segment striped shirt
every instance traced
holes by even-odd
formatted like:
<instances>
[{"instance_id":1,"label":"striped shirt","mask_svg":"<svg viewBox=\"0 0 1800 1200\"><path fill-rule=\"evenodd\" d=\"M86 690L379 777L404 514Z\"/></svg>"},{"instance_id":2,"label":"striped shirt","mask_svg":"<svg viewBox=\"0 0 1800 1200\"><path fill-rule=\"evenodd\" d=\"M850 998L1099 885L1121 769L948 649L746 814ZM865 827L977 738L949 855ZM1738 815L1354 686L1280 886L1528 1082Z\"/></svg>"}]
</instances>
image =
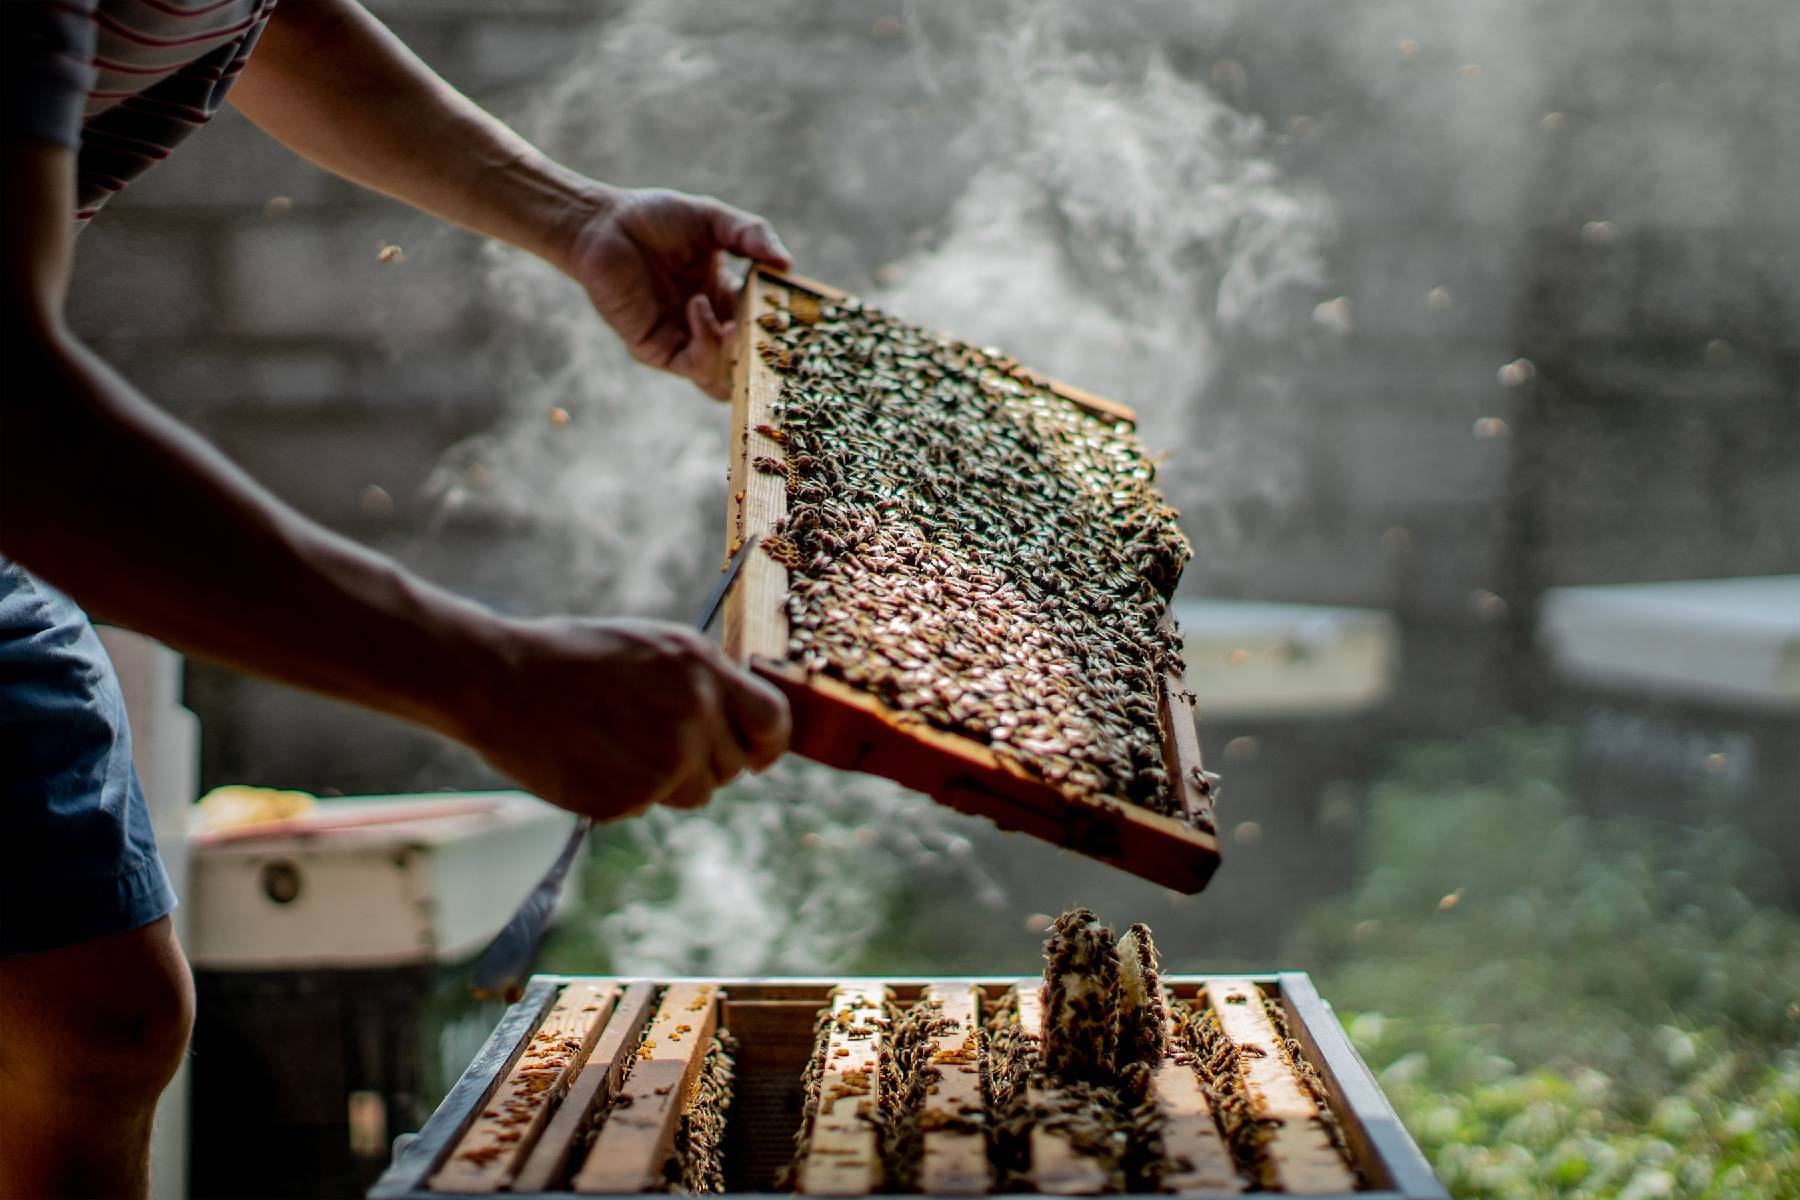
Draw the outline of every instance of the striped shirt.
<instances>
[{"instance_id":1,"label":"striped shirt","mask_svg":"<svg viewBox=\"0 0 1800 1200\"><path fill-rule=\"evenodd\" d=\"M0 0L0 59L4 60L5 133L48 138L77 150L77 218L81 222L213 116L242 69L277 0Z\"/></svg>"}]
</instances>

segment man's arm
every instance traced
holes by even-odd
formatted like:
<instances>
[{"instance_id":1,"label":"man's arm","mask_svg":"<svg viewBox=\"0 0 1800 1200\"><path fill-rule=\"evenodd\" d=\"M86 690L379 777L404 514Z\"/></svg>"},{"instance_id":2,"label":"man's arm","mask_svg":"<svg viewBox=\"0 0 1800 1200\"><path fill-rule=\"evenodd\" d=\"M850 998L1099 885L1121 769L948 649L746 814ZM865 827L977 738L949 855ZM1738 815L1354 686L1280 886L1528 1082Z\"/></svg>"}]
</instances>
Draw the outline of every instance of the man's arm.
<instances>
[{"instance_id":1,"label":"man's arm","mask_svg":"<svg viewBox=\"0 0 1800 1200\"><path fill-rule=\"evenodd\" d=\"M737 290L723 263L727 253L786 268L789 258L768 222L714 200L664 190L632 191L605 186L558 165L443 81L355 0L310 0L278 6L230 97L233 103L263 129L306 158L346 178L467 228L512 243L549 261L585 286L596 308L640 360L687 376L721 399L729 382L725 353Z\"/></svg>"},{"instance_id":2,"label":"man's arm","mask_svg":"<svg viewBox=\"0 0 1800 1200\"><path fill-rule=\"evenodd\" d=\"M466 602L303 518L261 489L196 436L157 410L70 335L61 318L71 258L73 152L48 141L16 136L0 143L5 209L0 248L5 387L0 392L0 551L65 589L92 610L207 658L407 718L469 743L499 768L551 801L607 819L655 802L696 805L743 766L766 766L785 746L788 716L779 693L725 661L707 642L675 626L654 622L514 621Z\"/></svg>"}]
</instances>

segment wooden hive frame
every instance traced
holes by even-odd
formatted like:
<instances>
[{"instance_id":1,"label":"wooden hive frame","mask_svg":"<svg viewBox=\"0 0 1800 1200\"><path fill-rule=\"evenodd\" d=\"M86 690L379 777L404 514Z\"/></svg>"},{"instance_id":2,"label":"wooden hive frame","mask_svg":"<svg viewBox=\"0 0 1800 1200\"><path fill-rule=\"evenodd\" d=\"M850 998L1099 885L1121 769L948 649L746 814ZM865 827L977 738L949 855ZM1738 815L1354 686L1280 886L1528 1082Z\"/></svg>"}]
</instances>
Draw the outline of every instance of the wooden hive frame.
<instances>
[{"instance_id":1,"label":"wooden hive frame","mask_svg":"<svg viewBox=\"0 0 1800 1200\"><path fill-rule=\"evenodd\" d=\"M521 1169L489 1194L574 1200L578 1196L635 1194L659 1169L668 1142L631 1132L609 1135L605 1124L585 1163L579 1143L617 1089L636 1087L653 1097L668 1080L652 1069L634 1086L624 1069L652 1062L638 1053L645 1022L680 1013L695 1030L676 1057L683 1064L706 1041L693 1017L706 1013L738 1037L739 1095L728 1121L753 1125L734 1153L761 1162L739 1165L738 1174L772 1175L774 1161L785 1161L798 1115L799 1077L812 1050L814 1018L837 997L891 995L905 1007L932 993L998 999L1013 989L1035 994L1037 979L682 979L655 981L536 976L439 1107L370 1192L371 1200L432 1200L453 1193L434 1188L460 1149L482 1134L483 1124L547 1024L585 1008L596 993L615 996L603 1029L542 1131ZM1318 1190L1349 1178L1339 1165L1334 1176L1298 1128L1282 1132L1271 1142L1293 1192L1336 1200L1447 1200L1441 1187L1325 1003L1302 972L1230 977L1166 976L1162 982L1185 1008L1197 1012L1211 1006L1233 1008L1233 1038L1260 1047L1275 1035L1272 1023L1230 999L1256 991L1276 1002L1306 1065L1314 1072L1349 1155L1362 1177L1363 1191ZM1168 1109L1168 1129L1195 1167L1169 1194L1202 1200L1239 1195L1238 1185L1204 1178L1217 1164L1210 1117L1193 1122L1203 1102L1171 1072L1154 1093ZM1297 1122L1311 1132L1307 1101L1266 1070L1251 1101L1259 1117ZM767 1109L789 1122L774 1132L737 1111L752 1088L761 1088ZM580 1178L614 1181L619 1192L572 1190ZM1288 1051L1273 1045L1245 1056L1260 1068ZM733 1195L767 1194L767 1185ZM770 1092L770 1082L785 1083L787 1091ZM636 1103L606 1119L633 1112ZM679 1086L662 1095L680 1097ZM1181 1066L1178 1053L1166 1065Z\"/></svg>"},{"instance_id":2,"label":"wooden hive frame","mask_svg":"<svg viewBox=\"0 0 1800 1200\"><path fill-rule=\"evenodd\" d=\"M932 984L922 991L921 999L936 1005L946 1028L929 1040L928 1064L940 1074L939 1083L924 1097L922 1117L928 1124L921 1140L918 1191L927 1194L964 1195L993 1191L994 1179L983 1133L959 1128L955 1122L972 1108L982 1108L979 1062L972 1052L980 1036L982 995L974 985L967 983Z\"/></svg>"},{"instance_id":3,"label":"wooden hive frame","mask_svg":"<svg viewBox=\"0 0 1800 1200\"><path fill-rule=\"evenodd\" d=\"M1079 797L1026 773L973 738L932 727L920 717L890 708L873 695L826 675L810 673L788 658L788 569L767 554L751 551L724 602L724 645L727 653L782 689L793 711L794 752L834 767L885 776L960 811L988 818L1002 829L1022 832L1099 859L1177 891L1194 894L1205 887L1220 861L1211 800L1185 682L1179 674L1166 677L1159 699L1165 763L1184 821L1119 799ZM763 332L754 318L776 303L790 308L844 298L845 293L812 281L759 269L750 272L739 301L732 400L727 547L732 554L748 540L773 534L788 512L785 478L751 467L756 457L781 457L782 447L756 428L778 424L770 411L781 390L780 377L755 350ZM1037 383L1080 408L1109 418L1135 420L1133 410L1056 381L1033 375Z\"/></svg>"},{"instance_id":4,"label":"wooden hive frame","mask_svg":"<svg viewBox=\"0 0 1800 1200\"><path fill-rule=\"evenodd\" d=\"M888 993L879 983L849 982L834 989L828 1001L832 1019L825 1027L819 1101L807 1152L797 1171L794 1190L803 1195L866 1195L880 1190L882 1182L879 1153L880 1130L873 1113L880 1100L881 1079L878 1063L878 1037Z\"/></svg>"}]
</instances>

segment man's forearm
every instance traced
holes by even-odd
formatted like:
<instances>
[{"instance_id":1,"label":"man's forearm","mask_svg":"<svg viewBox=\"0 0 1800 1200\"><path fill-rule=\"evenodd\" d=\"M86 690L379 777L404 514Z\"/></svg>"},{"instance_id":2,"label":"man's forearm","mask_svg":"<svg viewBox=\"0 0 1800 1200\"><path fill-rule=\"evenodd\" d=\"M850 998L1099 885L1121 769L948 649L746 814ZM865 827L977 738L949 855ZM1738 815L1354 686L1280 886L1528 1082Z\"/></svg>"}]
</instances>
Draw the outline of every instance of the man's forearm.
<instances>
[{"instance_id":1,"label":"man's forearm","mask_svg":"<svg viewBox=\"0 0 1800 1200\"><path fill-rule=\"evenodd\" d=\"M6 339L8 397L0 412L0 550L81 599L96 614L137 628L197 655L347 699L460 736L477 706L468 692L491 672L471 660L493 641L484 633L501 623L488 612L411 576L394 563L314 525L261 489L192 433L160 413L99 360L67 337L13 332Z\"/></svg>"},{"instance_id":2,"label":"man's forearm","mask_svg":"<svg viewBox=\"0 0 1800 1200\"><path fill-rule=\"evenodd\" d=\"M588 179L553 163L510 129L452 88L354 0L307 0L278 6L231 95L232 102L264 130L301 155L339 175L469 229L516 245L563 266L568 232L606 199Z\"/></svg>"}]
</instances>

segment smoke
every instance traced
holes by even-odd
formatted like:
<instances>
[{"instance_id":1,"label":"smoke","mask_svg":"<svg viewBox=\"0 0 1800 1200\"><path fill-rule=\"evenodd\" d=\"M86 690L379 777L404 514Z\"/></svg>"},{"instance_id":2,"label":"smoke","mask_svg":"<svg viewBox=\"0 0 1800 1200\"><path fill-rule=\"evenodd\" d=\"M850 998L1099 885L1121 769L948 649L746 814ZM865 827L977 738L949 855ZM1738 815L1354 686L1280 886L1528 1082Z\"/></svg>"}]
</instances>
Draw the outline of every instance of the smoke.
<instances>
[{"instance_id":1,"label":"smoke","mask_svg":"<svg viewBox=\"0 0 1800 1200\"><path fill-rule=\"evenodd\" d=\"M1160 479L1205 555L1226 553L1237 535L1226 500L1282 505L1301 465L1268 436L1272 410L1288 403L1277 381L1240 365L1229 396L1217 386L1232 346L1306 334L1322 281L1321 248L1332 222L1323 198L1284 181L1268 157L1268 131L1154 51L1171 23L1206 20L1174 9L1094 10L1080 4L848 5L803 2L727 7L695 0L645 0L597 24L589 44L515 122L558 159L617 183L669 185L717 195L774 220L805 273L846 286L900 315L1012 353L1043 371L1137 407L1147 445L1172 451ZM726 413L681 382L634 365L568 282L537 260L496 248L484 278L501 366L517 383L509 416L447 457L433 482L443 520L499 521L519 536L517 607L681 616L715 572L723 533ZM601 930L620 967L631 970L817 970L841 964L867 942L909 863L957 861L969 888L990 892L954 817L893 786L791 763L692 818L657 813L634 827L651 864ZM1257 439L1240 418L1244 404L1256 405Z\"/></svg>"},{"instance_id":2,"label":"smoke","mask_svg":"<svg viewBox=\"0 0 1800 1200\"><path fill-rule=\"evenodd\" d=\"M1214 387L1231 344L1295 335L1323 282L1322 250L1332 222L1324 199L1283 180L1264 152L1268 138L1260 120L1240 112L1154 54L1123 60L1077 49L1077 9L1032 7L1022 21L978 38L976 78L989 82L971 107L978 115L966 133L987 147L937 238L892 266L870 299L900 314L972 341L999 346L1043 371L1134 407L1147 447L1168 451L1158 482L1183 514L1203 560L1229 553L1241 532L1232 517L1244 503L1281 507L1292 493L1301 464L1277 439L1252 435L1235 408L1252 392L1265 407L1256 424L1267 429L1270 405L1291 407L1291 396L1276 378L1237 380L1245 393L1226 398Z\"/></svg>"},{"instance_id":3,"label":"smoke","mask_svg":"<svg viewBox=\"0 0 1800 1200\"><path fill-rule=\"evenodd\" d=\"M814 973L844 969L882 931L910 890L935 885L977 907L995 907L1003 898L974 858L972 843L927 800L876 778L845 776L790 758L766 774L727 788L702 815L655 811L628 828L644 863L623 889L625 901L600 919L600 934L616 970L632 973Z\"/></svg>"}]
</instances>

